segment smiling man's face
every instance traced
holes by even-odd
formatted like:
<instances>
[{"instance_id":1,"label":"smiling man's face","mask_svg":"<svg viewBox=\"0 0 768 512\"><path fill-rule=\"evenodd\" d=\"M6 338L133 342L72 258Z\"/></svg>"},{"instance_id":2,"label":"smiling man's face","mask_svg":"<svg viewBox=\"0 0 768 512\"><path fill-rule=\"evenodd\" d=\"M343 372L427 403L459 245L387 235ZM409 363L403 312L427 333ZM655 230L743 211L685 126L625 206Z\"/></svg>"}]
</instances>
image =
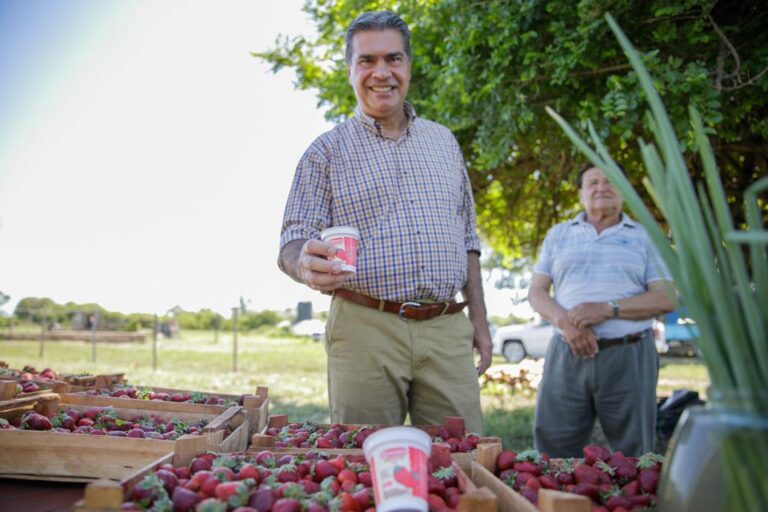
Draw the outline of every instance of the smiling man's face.
<instances>
[{"instance_id":1,"label":"smiling man's face","mask_svg":"<svg viewBox=\"0 0 768 512\"><path fill-rule=\"evenodd\" d=\"M397 119L404 115L404 104L411 75L411 65L404 49L402 34L394 29L387 29L382 31L374 30L362 31L355 34L352 40L352 57L348 65L348 76L355 93L358 105L363 112L381 122Z\"/></svg>"}]
</instances>

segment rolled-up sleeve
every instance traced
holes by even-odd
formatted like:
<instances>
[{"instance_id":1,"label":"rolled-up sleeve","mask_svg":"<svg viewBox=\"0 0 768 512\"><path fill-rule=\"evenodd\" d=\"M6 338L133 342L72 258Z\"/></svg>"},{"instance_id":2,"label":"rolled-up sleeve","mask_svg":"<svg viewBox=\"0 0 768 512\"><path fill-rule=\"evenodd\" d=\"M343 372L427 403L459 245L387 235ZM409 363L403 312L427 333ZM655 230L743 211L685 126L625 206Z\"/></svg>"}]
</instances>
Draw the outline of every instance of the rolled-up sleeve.
<instances>
[{"instance_id":1,"label":"rolled-up sleeve","mask_svg":"<svg viewBox=\"0 0 768 512\"><path fill-rule=\"evenodd\" d=\"M329 156L323 145L319 141L315 141L307 150L302 157L297 167L289 194L284 213L280 238L280 253L285 245L295 240L319 238L319 233L330 225L332 202L332 193L329 175ZM282 269L282 262L278 257L278 264Z\"/></svg>"}]
</instances>

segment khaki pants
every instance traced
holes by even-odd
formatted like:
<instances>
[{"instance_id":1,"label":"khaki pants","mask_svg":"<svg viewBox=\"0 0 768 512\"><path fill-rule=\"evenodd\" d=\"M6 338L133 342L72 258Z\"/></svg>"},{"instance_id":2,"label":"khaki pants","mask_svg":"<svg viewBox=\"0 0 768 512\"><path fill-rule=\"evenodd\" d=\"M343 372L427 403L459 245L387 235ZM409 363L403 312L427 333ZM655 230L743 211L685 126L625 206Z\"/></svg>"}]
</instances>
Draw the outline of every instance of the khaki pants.
<instances>
[{"instance_id":1,"label":"khaki pants","mask_svg":"<svg viewBox=\"0 0 768 512\"><path fill-rule=\"evenodd\" d=\"M340 423L401 425L409 413L411 424L441 424L445 416L460 416L464 418L468 432L482 433L482 417L480 405L478 376L475 368L472 343L475 328L463 312L423 321L402 320L396 315L366 307L338 298L333 298L326 327L326 350L328 357L328 383L331 421Z\"/></svg>"}]
</instances>

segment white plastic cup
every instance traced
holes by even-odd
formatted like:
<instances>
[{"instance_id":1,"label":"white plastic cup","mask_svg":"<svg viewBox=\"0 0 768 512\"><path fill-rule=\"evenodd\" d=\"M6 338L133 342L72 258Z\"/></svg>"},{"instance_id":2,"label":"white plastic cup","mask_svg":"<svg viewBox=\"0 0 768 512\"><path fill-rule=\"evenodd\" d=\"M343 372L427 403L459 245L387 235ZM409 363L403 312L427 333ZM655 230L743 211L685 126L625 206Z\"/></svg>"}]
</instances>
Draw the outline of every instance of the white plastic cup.
<instances>
[{"instance_id":1,"label":"white plastic cup","mask_svg":"<svg viewBox=\"0 0 768 512\"><path fill-rule=\"evenodd\" d=\"M337 226L323 230L320 235L322 240L336 248L336 256L331 260L337 260L341 262L341 268L342 272L356 273L357 251L357 247L360 236L359 230L353 227L345 226Z\"/></svg>"},{"instance_id":2,"label":"white plastic cup","mask_svg":"<svg viewBox=\"0 0 768 512\"><path fill-rule=\"evenodd\" d=\"M431 450L431 439L425 432L416 428L399 426L381 429L367 437L363 444L363 451L371 471L377 512L428 512L428 488L427 484L428 460Z\"/></svg>"}]
</instances>

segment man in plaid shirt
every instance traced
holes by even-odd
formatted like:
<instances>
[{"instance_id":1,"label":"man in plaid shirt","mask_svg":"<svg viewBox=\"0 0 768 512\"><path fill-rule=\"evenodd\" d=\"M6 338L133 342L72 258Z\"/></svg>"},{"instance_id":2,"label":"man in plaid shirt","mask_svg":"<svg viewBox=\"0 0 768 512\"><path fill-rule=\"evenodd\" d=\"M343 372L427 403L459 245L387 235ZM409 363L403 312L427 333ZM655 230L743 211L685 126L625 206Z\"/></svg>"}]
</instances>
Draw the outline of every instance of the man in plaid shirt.
<instances>
[{"instance_id":1,"label":"man in plaid shirt","mask_svg":"<svg viewBox=\"0 0 768 512\"><path fill-rule=\"evenodd\" d=\"M346 32L346 56L349 79L357 97L356 115L314 140L299 162L284 214L279 265L289 276L313 289L334 294L326 328L331 422L402 424L409 413L412 424L441 424L446 415L464 417L468 430L482 433L478 378L491 362L491 344L482 289L473 199L464 161L456 140L447 128L419 117L405 100L410 80L411 58L408 27L390 11L360 14ZM334 248L318 239L322 230L334 226L353 226L360 231L356 274L342 273ZM479 352L479 365L474 366L473 347ZM454 301L460 290L466 302ZM469 318L461 311L468 304Z\"/></svg>"}]
</instances>

